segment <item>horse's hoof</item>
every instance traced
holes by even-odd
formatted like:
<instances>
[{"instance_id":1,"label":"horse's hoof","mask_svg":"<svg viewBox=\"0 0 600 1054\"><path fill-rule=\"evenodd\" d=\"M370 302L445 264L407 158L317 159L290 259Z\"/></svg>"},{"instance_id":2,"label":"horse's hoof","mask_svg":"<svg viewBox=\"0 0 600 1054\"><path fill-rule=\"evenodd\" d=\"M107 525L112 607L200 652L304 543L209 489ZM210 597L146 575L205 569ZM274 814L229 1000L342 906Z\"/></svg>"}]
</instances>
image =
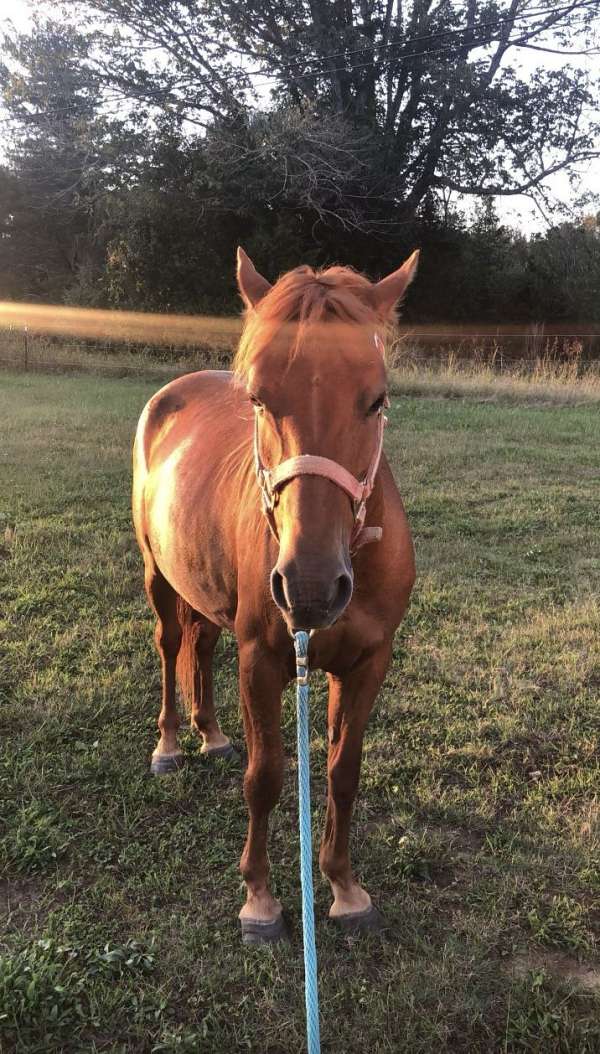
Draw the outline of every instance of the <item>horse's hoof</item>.
<instances>
[{"instance_id":1,"label":"horse's hoof","mask_svg":"<svg viewBox=\"0 0 600 1054\"><path fill-rule=\"evenodd\" d=\"M180 751L172 754L156 754L152 756L150 770L152 775L162 775L174 772L183 767L185 763L184 753Z\"/></svg>"},{"instance_id":2,"label":"horse's hoof","mask_svg":"<svg viewBox=\"0 0 600 1054\"><path fill-rule=\"evenodd\" d=\"M222 758L230 762L238 762L241 760L240 755L231 743L229 743L222 746L211 748L201 751L201 755L207 759Z\"/></svg>"},{"instance_id":3,"label":"horse's hoof","mask_svg":"<svg viewBox=\"0 0 600 1054\"><path fill-rule=\"evenodd\" d=\"M386 923L384 917L372 903L368 908L362 911L354 913L349 913L336 916L330 916L332 922L344 933L350 935L358 935L379 932L386 928Z\"/></svg>"},{"instance_id":4,"label":"horse's hoof","mask_svg":"<svg viewBox=\"0 0 600 1054\"><path fill-rule=\"evenodd\" d=\"M252 945L273 943L289 939L289 931L282 913L274 921L266 922L245 918L241 918L242 940L243 944Z\"/></svg>"}]
</instances>

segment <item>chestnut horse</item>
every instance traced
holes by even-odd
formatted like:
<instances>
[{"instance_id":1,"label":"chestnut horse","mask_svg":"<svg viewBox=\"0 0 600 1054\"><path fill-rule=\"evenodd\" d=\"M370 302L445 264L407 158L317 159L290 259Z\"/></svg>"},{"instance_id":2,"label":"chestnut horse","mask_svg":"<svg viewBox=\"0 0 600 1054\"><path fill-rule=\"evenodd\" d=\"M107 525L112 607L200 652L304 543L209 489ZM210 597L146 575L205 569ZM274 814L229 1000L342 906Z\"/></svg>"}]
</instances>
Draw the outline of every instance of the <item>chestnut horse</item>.
<instances>
[{"instance_id":1,"label":"chestnut horse","mask_svg":"<svg viewBox=\"0 0 600 1054\"><path fill-rule=\"evenodd\" d=\"M412 542L402 501L381 447L386 386L382 333L416 271L417 252L399 269L376 284L349 269L337 267L320 272L302 266L286 274L272 287L239 249L237 281L248 312L232 373L204 370L167 383L149 402L140 417L134 448L133 512L138 541L144 558L146 591L157 618L155 638L162 664L163 686L159 741L152 760L152 772L167 772L182 763L177 738L176 674L191 703L191 723L203 739L202 753L227 755L233 750L215 715L212 686L212 655L222 628L235 632L238 644L240 693L248 755L244 789L249 815L248 834L240 865L248 896L240 914L244 941L274 940L286 935L280 905L269 890L267 848L268 818L281 792L284 762L280 725L281 691L296 674L291 632L310 629L309 664L326 672L329 683L328 728L328 802L319 864L334 893L330 916L347 930L371 929L382 921L367 892L353 877L349 856L349 827L358 784L364 729L389 664L393 637L407 606L415 575Z\"/></svg>"}]
</instances>

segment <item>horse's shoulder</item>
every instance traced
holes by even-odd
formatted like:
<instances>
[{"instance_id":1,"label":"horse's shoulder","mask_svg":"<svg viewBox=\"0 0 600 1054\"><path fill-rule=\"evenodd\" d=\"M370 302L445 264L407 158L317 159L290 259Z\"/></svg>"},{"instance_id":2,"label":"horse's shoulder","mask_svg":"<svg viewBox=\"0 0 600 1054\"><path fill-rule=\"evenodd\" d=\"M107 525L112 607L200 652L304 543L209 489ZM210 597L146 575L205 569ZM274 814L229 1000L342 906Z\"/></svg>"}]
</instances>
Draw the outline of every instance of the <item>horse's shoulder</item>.
<instances>
[{"instance_id":1,"label":"horse's shoulder","mask_svg":"<svg viewBox=\"0 0 600 1054\"><path fill-rule=\"evenodd\" d=\"M232 375L226 371L207 371L190 373L175 379L164 386L152 396L142 411L138 424L134 448L134 463L147 470L151 459L151 450L169 434L174 437L181 431L186 432L189 427L189 419L186 410L194 412L201 405L216 399L220 401L227 398L233 386L231 381Z\"/></svg>"},{"instance_id":2,"label":"horse's shoulder","mask_svg":"<svg viewBox=\"0 0 600 1054\"><path fill-rule=\"evenodd\" d=\"M196 403L199 399L211 397L219 393L224 394L231 383L231 374L226 371L198 371L175 379L155 393L149 401L145 409L145 428L151 432L161 428L167 418L179 413L192 403Z\"/></svg>"}]
</instances>

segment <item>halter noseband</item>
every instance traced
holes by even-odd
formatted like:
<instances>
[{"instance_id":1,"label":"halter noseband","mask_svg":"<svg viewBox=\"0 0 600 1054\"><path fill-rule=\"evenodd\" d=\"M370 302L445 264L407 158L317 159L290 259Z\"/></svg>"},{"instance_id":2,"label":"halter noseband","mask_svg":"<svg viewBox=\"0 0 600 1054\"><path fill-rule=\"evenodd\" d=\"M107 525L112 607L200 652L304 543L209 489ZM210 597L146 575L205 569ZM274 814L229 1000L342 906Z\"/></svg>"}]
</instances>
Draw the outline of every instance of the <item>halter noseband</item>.
<instances>
[{"instance_id":1,"label":"halter noseband","mask_svg":"<svg viewBox=\"0 0 600 1054\"><path fill-rule=\"evenodd\" d=\"M267 469L263 464L260 456L258 426L258 410L255 414L254 441L254 466L262 497L262 508L273 536L279 541L274 514L280 492L289 481L301 475L321 476L328 479L345 492L353 503L354 523L350 544L350 552L354 553L364 545L382 539L382 527L364 527L366 512L366 503L373 489L382 454L384 428L387 421L382 406L378 412L378 429L376 447L364 480L359 481L344 467L331 459L315 455L303 454L285 460L273 469ZM376 347L383 351L381 339L376 335L375 340ZM385 406L390 405L386 397Z\"/></svg>"}]
</instances>

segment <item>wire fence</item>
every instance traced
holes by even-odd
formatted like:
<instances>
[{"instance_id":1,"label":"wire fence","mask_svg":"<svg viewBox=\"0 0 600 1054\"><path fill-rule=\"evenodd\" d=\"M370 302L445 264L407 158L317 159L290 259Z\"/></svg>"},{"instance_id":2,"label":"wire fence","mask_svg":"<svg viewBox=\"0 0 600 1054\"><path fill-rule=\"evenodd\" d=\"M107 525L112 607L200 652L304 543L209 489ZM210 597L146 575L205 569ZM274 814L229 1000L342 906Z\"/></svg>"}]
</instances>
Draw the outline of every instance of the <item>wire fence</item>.
<instances>
[{"instance_id":1,"label":"wire fence","mask_svg":"<svg viewBox=\"0 0 600 1054\"><path fill-rule=\"evenodd\" d=\"M72 341L46 337L24 331L0 331L0 368L21 372L64 372L99 373L115 377L136 376L172 376L206 368L229 368L233 357L234 344L213 346L141 345L122 342Z\"/></svg>"},{"instance_id":2,"label":"wire fence","mask_svg":"<svg viewBox=\"0 0 600 1054\"><path fill-rule=\"evenodd\" d=\"M488 366L498 373L534 365L540 361L579 364L583 370L600 368L600 331L576 326L571 330L564 326L551 328L540 325L504 328L481 327L481 333L465 328L428 328L403 325L393 334L388 347L388 364L394 368L440 365L448 364ZM0 330L0 368L23 372L35 371L97 373L115 377L140 376L167 378L206 368L228 369L231 364L237 340L236 333L228 340L181 345L174 344L156 345L111 341L61 339L32 333L27 328Z\"/></svg>"}]
</instances>

